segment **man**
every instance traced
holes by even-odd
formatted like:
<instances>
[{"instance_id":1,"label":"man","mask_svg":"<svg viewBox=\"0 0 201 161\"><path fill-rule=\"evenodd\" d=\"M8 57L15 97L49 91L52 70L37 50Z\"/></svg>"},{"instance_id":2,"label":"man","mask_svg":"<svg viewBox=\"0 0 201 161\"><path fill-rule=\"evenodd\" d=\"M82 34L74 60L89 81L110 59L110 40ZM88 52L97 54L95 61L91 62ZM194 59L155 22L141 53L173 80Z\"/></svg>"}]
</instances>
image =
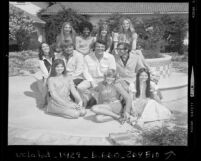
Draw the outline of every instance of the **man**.
<instances>
[{"instance_id":1,"label":"man","mask_svg":"<svg viewBox=\"0 0 201 161\"><path fill-rule=\"evenodd\" d=\"M115 58L117 67L117 72L119 75L120 79L122 79L126 81L127 83L131 83L135 81L136 77L136 72L141 68L145 68L141 59L140 55L131 53L130 50L130 45L127 43L122 43L124 42L117 44L117 54L115 54Z\"/></svg>"},{"instance_id":2,"label":"man","mask_svg":"<svg viewBox=\"0 0 201 161\"><path fill-rule=\"evenodd\" d=\"M95 44L95 51L90 53L90 54L85 56L84 58L85 64L85 73L84 71L85 76L90 83L90 84L88 87L88 88L97 86L98 83L104 80L104 73L106 73L109 69L113 69L116 70L116 64L114 56L106 52L105 53L106 46L105 42L101 40L98 40Z\"/></svg>"},{"instance_id":3,"label":"man","mask_svg":"<svg viewBox=\"0 0 201 161\"><path fill-rule=\"evenodd\" d=\"M74 83L77 87L79 90L79 86L82 81L84 84L85 80L87 83L86 77L85 79L83 72L84 74L84 59L82 54L75 50L74 51L74 47L73 43L69 42L65 43L62 43L61 45L62 51L63 51L61 56L55 58L58 58L63 59L66 66L66 68L68 75L72 76Z\"/></svg>"}]
</instances>

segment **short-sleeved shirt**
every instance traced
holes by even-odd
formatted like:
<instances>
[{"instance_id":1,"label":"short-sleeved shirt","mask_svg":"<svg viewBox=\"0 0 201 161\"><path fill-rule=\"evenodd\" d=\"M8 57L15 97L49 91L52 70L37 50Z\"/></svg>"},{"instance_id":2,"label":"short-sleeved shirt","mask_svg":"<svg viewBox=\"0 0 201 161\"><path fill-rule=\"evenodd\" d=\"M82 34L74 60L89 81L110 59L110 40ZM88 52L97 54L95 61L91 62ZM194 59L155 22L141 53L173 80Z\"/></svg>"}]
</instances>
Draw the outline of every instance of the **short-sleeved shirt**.
<instances>
[{"instance_id":1,"label":"short-sleeved shirt","mask_svg":"<svg viewBox=\"0 0 201 161\"><path fill-rule=\"evenodd\" d=\"M106 52L103 53L103 56L101 60L99 61L96 57L94 52L93 52L84 57L85 67L86 70L89 75L89 81L99 80L102 81L104 77L104 73L106 73L109 69L113 69L116 70L116 65L114 56Z\"/></svg>"},{"instance_id":2,"label":"short-sleeved shirt","mask_svg":"<svg viewBox=\"0 0 201 161\"><path fill-rule=\"evenodd\" d=\"M84 55L86 55L90 53L90 50L92 45L95 41L95 38L90 36L91 37L89 37L86 39L82 38L84 37L78 36L76 38L76 50L83 54Z\"/></svg>"}]
</instances>

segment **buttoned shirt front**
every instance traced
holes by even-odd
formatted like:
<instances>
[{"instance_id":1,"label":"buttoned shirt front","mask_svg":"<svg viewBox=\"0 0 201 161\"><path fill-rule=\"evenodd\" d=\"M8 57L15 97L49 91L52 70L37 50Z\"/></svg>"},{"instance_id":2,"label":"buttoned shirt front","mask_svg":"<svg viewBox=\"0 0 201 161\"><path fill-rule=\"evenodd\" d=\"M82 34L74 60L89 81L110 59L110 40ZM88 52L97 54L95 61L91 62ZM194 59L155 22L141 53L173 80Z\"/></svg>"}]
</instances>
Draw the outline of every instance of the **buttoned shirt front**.
<instances>
[{"instance_id":1,"label":"buttoned shirt front","mask_svg":"<svg viewBox=\"0 0 201 161\"><path fill-rule=\"evenodd\" d=\"M64 60L64 61L68 75L70 75L74 78L72 79L79 78L83 78L84 66L84 62L83 55L75 50L74 49L72 56L71 55L67 61L63 55L60 57L56 57L56 59L60 59Z\"/></svg>"},{"instance_id":2,"label":"buttoned shirt front","mask_svg":"<svg viewBox=\"0 0 201 161\"><path fill-rule=\"evenodd\" d=\"M135 81L136 77L136 73L140 68L144 68L144 66L139 55L131 53L129 53L129 58L126 64L124 66L124 64L119 56L120 55L115 55L115 59L117 67L117 73L118 73L120 78L124 80L128 80L126 81L131 82Z\"/></svg>"},{"instance_id":3,"label":"buttoned shirt front","mask_svg":"<svg viewBox=\"0 0 201 161\"><path fill-rule=\"evenodd\" d=\"M85 56L84 58L85 66L85 74L89 81L95 81L95 83L99 83L98 82L103 80L104 76L104 72L105 74L109 69L113 69L116 70L116 64L114 56L106 52L103 53L103 57L100 59L102 60L98 60L94 52L89 53L91 54Z\"/></svg>"}]
</instances>

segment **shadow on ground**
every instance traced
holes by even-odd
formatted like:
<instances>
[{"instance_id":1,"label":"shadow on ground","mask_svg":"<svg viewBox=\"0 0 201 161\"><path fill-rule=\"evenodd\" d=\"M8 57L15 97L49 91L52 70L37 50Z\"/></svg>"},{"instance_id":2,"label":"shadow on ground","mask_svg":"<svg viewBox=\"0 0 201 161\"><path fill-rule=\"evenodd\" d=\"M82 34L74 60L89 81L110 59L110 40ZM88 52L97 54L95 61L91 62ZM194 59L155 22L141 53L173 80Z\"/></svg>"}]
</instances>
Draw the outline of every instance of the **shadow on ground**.
<instances>
[{"instance_id":1,"label":"shadow on ground","mask_svg":"<svg viewBox=\"0 0 201 161\"><path fill-rule=\"evenodd\" d=\"M42 94L40 92L38 88L38 80L34 82L30 85L30 87L32 91L26 91L23 93L27 96L31 97L35 99L36 103L38 109L43 110L43 105Z\"/></svg>"}]
</instances>

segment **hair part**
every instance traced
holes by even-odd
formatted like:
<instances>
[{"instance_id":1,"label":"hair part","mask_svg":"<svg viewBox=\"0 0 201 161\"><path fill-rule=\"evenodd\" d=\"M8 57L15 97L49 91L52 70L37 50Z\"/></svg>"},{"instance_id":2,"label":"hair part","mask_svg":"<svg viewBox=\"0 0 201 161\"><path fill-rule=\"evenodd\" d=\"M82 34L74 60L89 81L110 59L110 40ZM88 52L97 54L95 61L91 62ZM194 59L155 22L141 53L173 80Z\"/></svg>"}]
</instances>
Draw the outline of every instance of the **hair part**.
<instances>
[{"instance_id":1,"label":"hair part","mask_svg":"<svg viewBox=\"0 0 201 161\"><path fill-rule=\"evenodd\" d=\"M66 72L66 67L64 61L65 60L60 59L56 59L55 61L54 59L51 69L50 76L48 77L55 77L57 75L56 71L56 67L60 64L62 64L64 68L64 71L61 73L64 75L66 75L67 71Z\"/></svg>"},{"instance_id":2,"label":"hair part","mask_svg":"<svg viewBox=\"0 0 201 161\"><path fill-rule=\"evenodd\" d=\"M136 92L137 90L136 94L136 98L138 98L139 97L141 92L140 89L140 78L139 78L142 72L143 74L143 72L147 73L148 77L147 81L146 82L146 86L147 84L145 93L147 98L151 98L152 97L150 89L150 74L148 70L144 68L140 68L137 73L136 78Z\"/></svg>"}]
</instances>

